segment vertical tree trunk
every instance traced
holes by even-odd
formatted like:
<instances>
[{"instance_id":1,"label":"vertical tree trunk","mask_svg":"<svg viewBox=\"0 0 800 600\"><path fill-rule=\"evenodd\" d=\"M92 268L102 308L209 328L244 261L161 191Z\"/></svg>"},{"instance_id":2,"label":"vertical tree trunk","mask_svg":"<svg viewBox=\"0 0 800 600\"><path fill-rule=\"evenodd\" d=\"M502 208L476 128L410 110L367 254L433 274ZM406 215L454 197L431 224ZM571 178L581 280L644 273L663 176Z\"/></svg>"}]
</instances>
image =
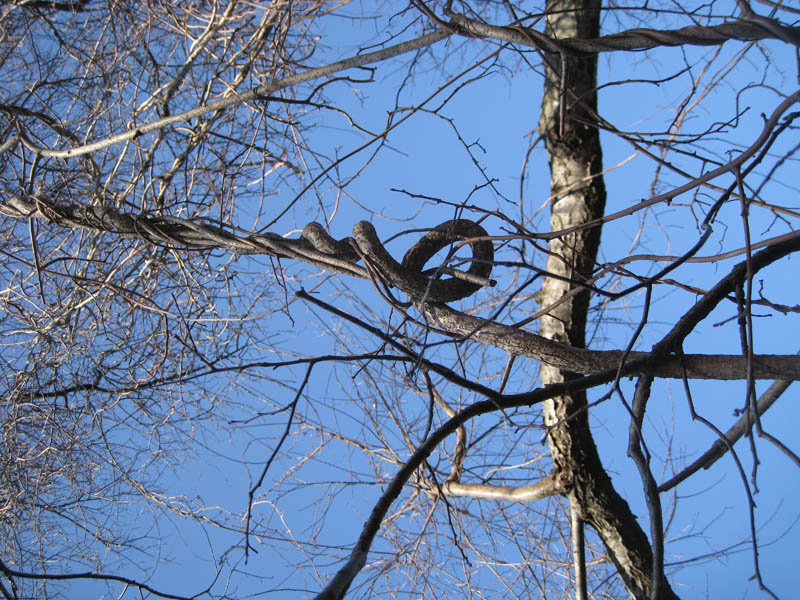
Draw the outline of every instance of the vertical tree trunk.
<instances>
[{"instance_id":1,"label":"vertical tree trunk","mask_svg":"<svg viewBox=\"0 0 800 600\"><path fill-rule=\"evenodd\" d=\"M597 105L596 86L596 55L578 58L550 54L540 120L540 130L545 139L551 171L551 227L557 230L585 223L603 215L606 189L601 175L602 158L598 129L590 125ZM571 504L580 508L582 518L598 532L630 593L636 598L648 598L651 589L652 553L648 539L625 502L616 492L601 462L589 428L585 393L554 398L544 405L544 423L551 428L548 437L553 462L562 479L569 482ZM543 306L553 305L591 274L599 245L600 227L594 227L551 240L547 267L549 276L545 278L539 298ZM599 35L600 0L547 0L547 33L555 38L578 37L593 38ZM579 347L584 347L589 293L582 290L555 307L541 319L540 332L543 336ZM563 381L575 375L543 364L541 370L543 384ZM664 591L665 598L676 597L668 586Z\"/></svg>"}]
</instances>

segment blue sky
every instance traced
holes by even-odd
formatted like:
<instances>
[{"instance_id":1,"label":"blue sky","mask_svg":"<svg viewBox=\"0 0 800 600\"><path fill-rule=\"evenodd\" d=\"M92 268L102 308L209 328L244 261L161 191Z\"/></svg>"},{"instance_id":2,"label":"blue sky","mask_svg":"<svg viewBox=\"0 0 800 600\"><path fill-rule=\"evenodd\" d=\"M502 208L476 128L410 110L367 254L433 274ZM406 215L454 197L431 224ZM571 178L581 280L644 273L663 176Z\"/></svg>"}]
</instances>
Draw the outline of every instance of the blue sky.
<instances>
[{"instance_id":1,"label":"blue sky","mask_svg":"<svg viewBox=\"0 0 800 600\"><path fill-rule=\"evenodd\" d=\"M447 119L458 125L458 130L494 184L500 195L482 189L469 200L482 207L519 211L521 166L537 123L542 73L531 72L506 50L494 74L453 98L439 116L423 114L390 135L387 149L345 189L354 202L344 202L330 228L336 235L345 236L351 223L366 216L356 205L365 204L381 214L371 216L381 233L412 227L405 219L434 222L449 217L447 209L424 204L421 214L397 188L459 203L485 182ZM716 48L661 49L645 53L617 53L600 57L600 84L640 80L622 85L607 85L600 93L600 113L620 130L662 132L675 116L674 107L685 98L695 101L708 83L724 72L725 82L710 89L697 110L692 111L681 133L697 133L722 122L734 122L702 145L719 159L750 144L763 127L761 112L769 113L780 99L768 86L784 89L791 74L792 53L780 44L767 43L762 47L774 56L764 72L762 49L754 48L727 73L745 44L731 43L718 52ZM746 581L753 572L744 487L729 457L680 486L678 506L669 533L668 560L676 565L671 579L683 597L762 597L755 583ZM761 463L756 497L762 571L772 589L781 597L790 597L798 584L793 550L799 535L794 524L800 514L789 499L798 492L798 480L788 460L765 443L757 443ZM681 254L698 239L697 222L686 208L689 198L677 198L672 206L658 205L644 214L606 226L600 253L607 261L632 250L640 253ZM653 391L648 426L655 460L666 460L668 448L678 460L692 460L716 438L704 426L691 422L680 382L660 382ZM610 400L594 411L595 433L604 458L623 494L648 528L640 481L626 453L628 416L619 404ZM625 163L607 174L609 213L651 195L654 163L611 134L603 134L605 169ZM362 123L379 130L404 71L380 66L372 86L338 90ZM697 409L724 429L743 400L743 384L691 382ZM608 308L592 344L598 348L624 348L642 309L642 295ZM688 341L686 352L735 352L739 342L735 323L709 326L731 318L731 306L716 310ZM647 349L696 298L669 288L656 291L649 325L636 348ZM533 224L548 228L546 202L549 177L542 145L531 154L522 203L526 216L541 210ZM777 316L759 320L755 346L760 352L795 353L797 318ZM743 238L736 205L726 209L702 255L741 246ZM779 438L790 441L799 421L791 406L797 390L791 388L763 422ZM443 80L436 66L413 79L400 104L417 105ZM707 288L741 257L720 264L683 268L681 282ZM796 268L791 260L771 271L768 292L793 305L791 289L782 290ZM456 40L448 49L455 57L450 62L467 65L471 56L487 55L493 48L481 42ZM754 241L786 231L764 214L752 215ZM683 561L730 547L726 556L678 567ZM695 174L701 168L697 160L672 156L675 164ZM656 192L683 181L680 177L662 173ZM332 128L333 146L343 153L349 148ZM751 460L743 441L738 445L749 477ZM776 193L796 207L796 194L789 196L776 184ZM667 83L653 83L684 69L684 74ZM775 178L782 182L793 167L787 167ZM689 96L690 81L695 80L699 91ZM775 65L788 65L788 74L778 73ZM764 76L765 85L747 88ZM791 139L775 149L791 147Z\"/></svg>"}]
</instances>

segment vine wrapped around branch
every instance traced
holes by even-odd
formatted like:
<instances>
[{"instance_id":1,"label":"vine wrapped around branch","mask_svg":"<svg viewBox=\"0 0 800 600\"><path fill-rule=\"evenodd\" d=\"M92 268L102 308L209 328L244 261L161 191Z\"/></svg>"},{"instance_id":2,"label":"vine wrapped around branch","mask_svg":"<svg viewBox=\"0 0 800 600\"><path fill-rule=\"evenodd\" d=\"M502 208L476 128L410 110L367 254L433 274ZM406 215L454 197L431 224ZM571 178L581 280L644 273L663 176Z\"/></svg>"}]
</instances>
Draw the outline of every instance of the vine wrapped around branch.
<instances>
[{"instance_id":1,"label":"vine wrapped around branch","mask_svg":"<svg viewBox=\"0 0 800 600\"><path fill-rule=\"evenodd\" d=\"M490 279L494 255L493 245L483 227L468 219L449 220L435 227L408 250L401 265L384 248L372 224L364 220L355 224L352 237L335 241L319 223L308 223L300 239L288 239L274 233L240 236L219 226L170 216L132 215L103 205L57 205L40 196L29 197L12 196L0 204L0 214L17 219L40 218L63 227L77 227L112 233L122 237L139 239L158 245L199 249L219 248L238 254L267 254L280 258L293 258L333 271L369 280L376 277L388 286L399 288L415 302L451 302L470 296L483 286L492 286L496 283ZM457 248L460 244L469 243L473 254L470 267L466 272L444 266L423 273L424 266L438 252L450 246ZM439 279L442 274L450 274L451 278ZM362 259L366 267L355 264Z\"/></svg>"}]
</instances>

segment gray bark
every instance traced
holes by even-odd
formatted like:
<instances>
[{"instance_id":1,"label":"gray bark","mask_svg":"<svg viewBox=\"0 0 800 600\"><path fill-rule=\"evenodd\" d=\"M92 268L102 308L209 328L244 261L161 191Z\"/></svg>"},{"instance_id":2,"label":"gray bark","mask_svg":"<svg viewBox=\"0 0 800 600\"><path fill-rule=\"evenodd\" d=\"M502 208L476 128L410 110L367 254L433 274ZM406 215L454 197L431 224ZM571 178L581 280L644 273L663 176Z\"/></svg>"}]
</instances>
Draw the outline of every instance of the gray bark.
<instances>
[{"instance_id":1,"label":"gray bark","mask_svg":"<svg viewBox=\"0 0 800 600\"><path fill-rule=\"evenodd\" d=\"M602 175L602 157L598 131L591 124L596 102L596 58L550 54L540 120L540 131L546 143L551 171L551 226L553 230L563 230L598 219L604 213L605 191ZM550 427L548 439L555 469L571 482L568 496L586 521L597 531L628 590L634 598L649 598L651 588L652 552L650 544L627 504L617 493L601 462L589 427L586 395L582 392L553 398L543 403L544 423ZM599 245L600 229L595 227L576 231L551 240L546 270L552 275L545 278L539 300L544 307L554 306L540 321L540 335L579 348L585 347L585 332L589 295L586 290L570 295L570 290L590 277ZM600 0L547 0L547 34L554 38L598 38ZM576 377L573 373L543 363L541 371L543 385L564 381ZM667 584L663 598L676 597Z\"/></svg>"}]
</instances>

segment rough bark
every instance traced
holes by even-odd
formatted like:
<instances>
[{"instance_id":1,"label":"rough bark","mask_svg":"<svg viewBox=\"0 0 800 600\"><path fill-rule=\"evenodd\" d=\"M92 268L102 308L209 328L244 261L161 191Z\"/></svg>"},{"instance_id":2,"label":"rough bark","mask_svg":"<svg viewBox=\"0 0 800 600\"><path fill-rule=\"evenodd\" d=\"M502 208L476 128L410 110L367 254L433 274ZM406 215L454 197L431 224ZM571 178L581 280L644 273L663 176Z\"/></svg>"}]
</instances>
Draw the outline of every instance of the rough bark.
<instances>
[{"instance_id":1,"label":"rough bark","mask_svg":"<svg viewBox=\"0 0 800 600\"><path fill-rule=\"evenodd\" d=\"M594 220L604 214L605 190L601 175L602 157L598 130L591 125L596 102L596 58L547 54L548 67L540 120L540 130L546 143L551 171L551 225L553 230L561 230ZM585 392L549 399L544 405L544 422L550 427L548 439L555 469L572 482L568 494L584 520L595 529L607 547L610 556L631 595L637 598L648 598L651 587L652 553L648 539L624 500L617 493L601 462L589 427ZM591 275L600 239L600 228L595 227L552 239L546 269L551 275L544 280L539 300L544 307L554 304ZM547 34L555 38L596 38L599 34L599 0L547 0ZM559 304L541 319L540 332L542 336L579 348L584 347L589 293L583 290ZM576 374L543 364L541 374L544 385L572 379ZM675 595L668 586L663 597L674 599Z\"/></svg>"}]
</instances>

